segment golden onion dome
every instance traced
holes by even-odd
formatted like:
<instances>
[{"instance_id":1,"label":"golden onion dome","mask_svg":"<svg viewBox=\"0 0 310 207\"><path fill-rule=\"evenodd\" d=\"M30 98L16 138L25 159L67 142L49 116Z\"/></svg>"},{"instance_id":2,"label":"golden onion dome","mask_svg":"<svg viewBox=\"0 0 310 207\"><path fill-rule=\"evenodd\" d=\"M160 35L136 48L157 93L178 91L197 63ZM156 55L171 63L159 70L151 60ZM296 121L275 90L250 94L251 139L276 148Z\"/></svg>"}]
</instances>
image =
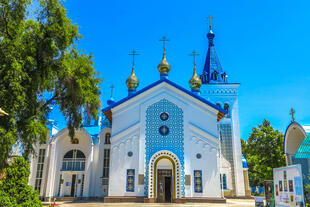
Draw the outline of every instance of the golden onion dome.
<instances>
[{"instance_id":1,"label":"golden onion dome","mask_svg":"<svg viewBox=\"0 0 310 207\"><path fill-rule=\"evenodd\" d=\"M196 67L194 67L194 72L192 77L189 81L189 85L191 89L191 90L195 91L196 90L200 90L201 84L202 86L202 82L201 80L198 76L196 72Z\"/></svg>"},{"instance_id":2,"label":"golden onion dome","mask_svg":"<svg viewBox=\"0 0 310 207\"><path fill-rule=\"evenodd\" d=\"M169 73L171 67L169 63L168 63L166 59L165 52L163 53L163 57L160 63L157 68L160 73L163 74L168 74L168 71Z\"/></svg>"},{"instance_id":3,"label":"golden onion dome","mask_svg":"<svg viewBox=\"0 0 310 207\"><path fill-rule=\"evenodd\" d=\"M136 90L136 89L139 85L139 81L135 74L134 69L134 65L132 68L132 72L130 76L126 81L126 84L129 90Z\"/></svg>"}]
</instances>

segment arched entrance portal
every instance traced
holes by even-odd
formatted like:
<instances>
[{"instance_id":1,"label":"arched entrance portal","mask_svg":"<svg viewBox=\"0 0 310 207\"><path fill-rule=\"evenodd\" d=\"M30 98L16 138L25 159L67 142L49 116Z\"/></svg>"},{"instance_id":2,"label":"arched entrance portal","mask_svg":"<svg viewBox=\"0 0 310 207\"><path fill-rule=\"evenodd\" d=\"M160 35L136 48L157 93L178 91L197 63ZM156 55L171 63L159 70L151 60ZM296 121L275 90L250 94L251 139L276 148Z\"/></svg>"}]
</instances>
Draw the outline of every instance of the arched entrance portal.
<instances>
[{"instance_id":1,"label":"arched entrance portal","mask_svg":"<svg viewBox=\"0 0 310 207\"><path fill-rule=\"evenodd\" d=\"M151 157L149 169L149 198L154 198L158 202L171 202L176 199L180 197L181 188L180 181L180 172L181 166L180 162L178 158L174 153L167 151L159 151Z\"/></svg>"}]
</instances>

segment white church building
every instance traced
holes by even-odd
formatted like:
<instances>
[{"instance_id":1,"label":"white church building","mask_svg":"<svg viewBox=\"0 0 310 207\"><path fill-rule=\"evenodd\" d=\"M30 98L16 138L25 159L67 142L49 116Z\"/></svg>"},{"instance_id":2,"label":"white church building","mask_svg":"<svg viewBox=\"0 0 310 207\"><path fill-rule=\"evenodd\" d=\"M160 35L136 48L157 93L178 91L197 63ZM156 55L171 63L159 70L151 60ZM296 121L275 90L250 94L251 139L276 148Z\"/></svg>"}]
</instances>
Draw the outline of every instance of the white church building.
<instances>
[{"instance_id":1,"label":"white church building","mask_svg":"<svg viewBox=\"0 0 310 207\"><path fill-rule=\"evenodd\" d=\"M229 83L216 54L213 42L214 36L211 27L207 37L209 41L209 46L201 76L197 76L195 62L193 75L189 82L190 89L185 89L168 78L170 66L166 59L165 48L162 60L157 68L160 74L159 80L138 91L139 81L135 74L133 63L131 76L125 81L128 88L128 96L116 102L111 98L97 121L89 118L86 113L83 122L83 128L76 130L75 137L71 140L66 127L58 132L51 126L51 134L47 139L46 144L36 146L36 154L31 157L31 173L29 182L38 191L41 198L47 200L65 197L90 198L104 198L104 202L181 202L194 201L201 202L208 201L225 202L225 197L243 197L249 194L247 169L242 163L238 109L238 83Z\"/></svg>"}]
</instances>

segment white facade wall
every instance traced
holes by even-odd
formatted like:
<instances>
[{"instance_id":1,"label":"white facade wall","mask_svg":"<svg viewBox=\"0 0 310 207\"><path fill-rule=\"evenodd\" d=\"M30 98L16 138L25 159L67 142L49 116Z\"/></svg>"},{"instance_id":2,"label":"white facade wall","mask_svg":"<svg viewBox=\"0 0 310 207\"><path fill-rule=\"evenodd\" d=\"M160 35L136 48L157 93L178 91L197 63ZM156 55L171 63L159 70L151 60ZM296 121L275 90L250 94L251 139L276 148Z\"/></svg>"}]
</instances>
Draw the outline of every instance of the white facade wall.
<instances>
[{"instance_id":1,"label":"white facade wall","mask_svg":"<svg viewBox=\"0 0 310 207\"><path fill-rule=\"evenodd\" d=\"M44 167L44 182L42 182L40 196L47 198L51 198L61 196L68 196L71 192L71 186L66 186L66 183L71 182L72 174L77 174L77 181L82 179L82 175L85 175L83 195L80 194L82 183L77 183L76 190L76 197L104 197L104 187L102 184L104 153L104 149L110 149L110 163L108 196L145 196L145 192L144 185L139 185L139 175L145 175L146 164L145 155L146 111L151 105L165 99L181 108L183 112L184 156L184 176L190 175L190 185L184 185L185 189L184 193L184 197L221 197L220 180L219 143L217 124L217 115L218 111L214 108L185 93L164 81L162 83L127 101L112 109L113 118L112 128L104 128L98 136L99 142L94 144L90 135L85 129L77 130L75 137L79 139L79 144L72 144L67 129L63 129L54 137L48 140L48 144L39 146L38 149L42 148L46 148L46 153ZM69 151L75 149L82 151L86 157L86 162L85 171L81 172L71 171L61 171L63 157ZM134 192L126 192L127 169L135 169L135 188ZM194 170L202 170L203 193L195 193L194 188ZM33 157L31 161L31 172L30 181L31 185L35 186L37 157ZM111 145L105 143L105 133L112 133ZM60 179L61 174L64 181L61 185L60 195L58 195ZM201 154L201 159L196 158L197 153ZM128 152L134 153L130 158Z\"/></svg>"},{"instance_id":2,"label":"white facade wall","mask_svg":"<svg viewBox=\"0 0 310 207\"><path fill-rule=\"evenodd\" d=\"M90 195L91 187L92 172L95 166L94 161L94 147L92 143L92 139L88 133L88 132L83 129L76 131L75 137L79 139L79 144L72 144L67 129L63 129L53 138L49 139L47 144L41 145L36 147L36 155L33 155L31 159L31 173L30 177L29 182L35 188L36 172L36 168L38 159L38 155L39 149L46 149L45 160L44 165L43 182L41 183L41 187L40 196L47 199L55 197L58 197L60 178L61 173L64 181L61 185L60 196L70 196L70 186L66 186L67 181L71 183L72 174L77 174L76 197L89 197ZM61 171L63 157L68 151L77 149L83 152L86 157L85 171ZM78 180L81 179L83 174L85 174L83 195L80 194L82 182L78 183Z\"/></svg>"},{"instance_id":3,"label":"white facade wall","mask_svg":"<svg viewBox=\"0 0 310 207\"><path fill-rule=\"evenodd\" d=\"M163 83L112 109L113 119L112 131L110 181L109 196L144 196L144 185L138 185L138 174L144 174L145 168L145 116L147 108L151 105L163 99L166 99L175 104L183 110L184 114L184 163L185 175L191 175L191 186L185 186L185 197L221 197L218 158L219 145L217 133L217 110L197 100L186 94L184 94L177 89L165 83ZM194 178L193 174L194 170L202 170L203 189L203 193L194 193L193 184L194 186ZM135 192L126 192L126 175L127 169L135 169ZM130 149L133 153L133 157L128 158L127 154ZM202 158L198 160L195 156L198 152L202 154Z\"/></svg>"},{"instance_id":4,"label":"white facade wall","mask_svg":"<svg viewBox=\"0 0 310 207\"><path fill-rule=\"evenodd\" d=\"M220 122L222 124L231 124L232 128L232 140L233 154L234 168L235 174L234 172L235 182L235 190L236 196L245 196L244 180L243 173L242 160L240 134L239 117L238 94L238 90L239 84L206 84L201 87L202 96L206 99L210 101L215 104L220 102L222 109L225 103L228 103L230 108L231 117L227 117L223 118Z\"/></svg>"}]
</instances>

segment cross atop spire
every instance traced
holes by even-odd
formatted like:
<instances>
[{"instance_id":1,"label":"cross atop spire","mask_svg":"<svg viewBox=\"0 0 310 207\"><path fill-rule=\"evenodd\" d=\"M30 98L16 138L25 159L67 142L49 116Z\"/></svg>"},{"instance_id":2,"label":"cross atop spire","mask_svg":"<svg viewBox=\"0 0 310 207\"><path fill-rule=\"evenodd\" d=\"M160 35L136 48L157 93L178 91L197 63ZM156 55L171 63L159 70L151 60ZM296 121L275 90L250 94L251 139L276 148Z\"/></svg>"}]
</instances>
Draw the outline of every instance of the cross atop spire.
<instances>
[{"instance_id":1,"label":"cross atop spire","mask_svg":"<svg viewBox=\"0 0 310 207\"><path fill-rule=\"evenodd\" d=\"M295 112L293 108L291 108L291 113L290 114L292 117L292 122L296 121L295 120L295 117L294 116Z\"/></svg>"},{"instance_id":2,"label":"cross atop spire","mask_svg":"<svg viewBox=\"0 0 310 207\"><path fill-rule=\"evenodd\" d=\"M163 42L163 49L165 54L166 49L165 45L166 47L166 42L171 41L169 40L164 36L163 36L161 40L158 40Z\"/></svg>"},{"instance_id":3,"label":"cross atop spire","mask_svg":"<svg viewBox=\"0 0 310 207\"><path fill-rule=\"evenodd\" d=\"M213 42L215 35L211 29L213 17L208 15L210 31L207 33L208 43L208 49L202 74L200 76L200 80L201 78L203 84L222 83L227 83L227 74L224 72L214 46L214 42Z\"/></svg>"},{"instance_id":4,"label":"cross atop spire","mask_svg":"<svg viewBox=\"0 0 310 207\"><path fill-rule=\"evenodd\" d=\"M113 93L114 85L113 84L109 87L111 88L111 92L110 99L107 100L107 104L110 105L114 104L115 102L114 103Z\"/></svg>"},{"instance_id":5,"label":"cross atop spire","mask_svg":"<svg viewBox=\"0 0 310 207\"><path fill-rule=\"evenodd\" d=\"M193 52L189 55L192 56L193 56L193 61L194 69L196 66L196 61L195 63L196 56L199 56L199 52L198 54L194 49Z\"/></svg>"},{"instance_id":6,"label":"cross atop spire","mask_svg":"<svg viewBox=\"0 0 310 207\"><path fill-rule=\"evenodd\" d=\"M110 87L111 89L111 93L110 97L113 97L113 91L114 87L113 83Z\"/></svg>"},{"instance_id":7,"label":"cross atop spire","mask_svg":"<svg viewBox=\"0 0 310 207\"><path fill-rule=\"evenodd\" d=\"M139 55L139 53L138 55L134 49L133 49L131 53L127 54L130 55L133 57L133 68L135 64L134 60L135 56Z\"/></svg>"},{"instance_id":8,"label":"cross atop spire","mask_svg":"<svg viewBox=\"0 0 310 207\"><path fill-rule=\"evenodd\" d=\"M213 16L209 16L211 15L207 16L207 17L209 20L209 27L211 31L212 22L213 20Z\"/></svg>"}]
</instances>

